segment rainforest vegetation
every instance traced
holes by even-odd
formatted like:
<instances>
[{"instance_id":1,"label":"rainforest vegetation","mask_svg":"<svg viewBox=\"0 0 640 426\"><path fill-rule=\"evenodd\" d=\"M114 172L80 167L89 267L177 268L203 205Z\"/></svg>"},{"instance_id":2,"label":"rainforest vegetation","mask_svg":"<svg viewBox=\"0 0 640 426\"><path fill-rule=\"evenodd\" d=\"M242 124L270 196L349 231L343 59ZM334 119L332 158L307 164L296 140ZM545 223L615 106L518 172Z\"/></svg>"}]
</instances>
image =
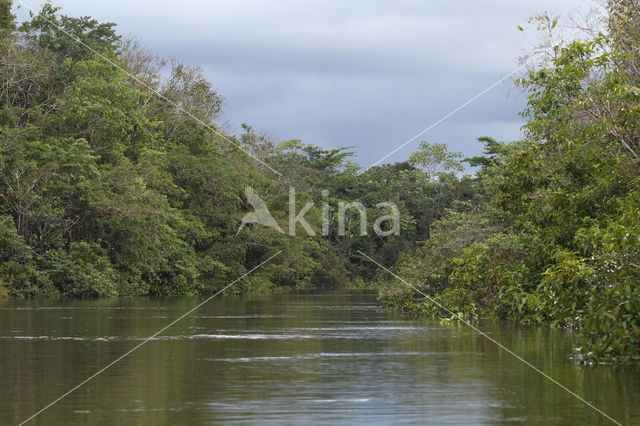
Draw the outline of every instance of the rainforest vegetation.
<instances>
[{"instance_id":1,"label":"rainforest vegetation","mask_svg":"<svg viewBox=\"0 0 640 426\"><path fill-rule=\"evenodd\" d=\"M408 313L466 320L489 317L577 329L581 343L576 355L588 361L628 361L640 359L640 8L635 0L610 0L598 21L581 29L576 37L555 39L557 20L542 14L533 21L548 38L528 59L528 73L516 82L528 98L523 141L504 142L480 136L485 155L466 159L443 144L422 142L407 161L363 169L352 161L351 147L327 149L296 140L276 141L244 124L242 134L234 135L218 124L225 100L200 68L160 58L117 34L115 24L61 15L56 7L47 5L25 22L16 23L9 0L0 0L0 295L16 297L55 296L73 297L211 294L227 285L276 253L282 253L233 287L234 292L271 292L305 288L376 287L384 304ZM322 225L322 205L331 206L330 229L337 230L336 207L340 202L361 202L373 217L382 215L377 203L395 202L401 213L399 236L361 235L357 212L349 217L346 235L299 232L292 236L258 225L248 225L238 232L243 215L252 209L245 195L248 186L260 195L284 230L289 220L289 190L293 186L297 205L315 202L305 217L317 231ZM369 262L362 251L414 286L408 286Z\"/></svg>"}]
</instances>

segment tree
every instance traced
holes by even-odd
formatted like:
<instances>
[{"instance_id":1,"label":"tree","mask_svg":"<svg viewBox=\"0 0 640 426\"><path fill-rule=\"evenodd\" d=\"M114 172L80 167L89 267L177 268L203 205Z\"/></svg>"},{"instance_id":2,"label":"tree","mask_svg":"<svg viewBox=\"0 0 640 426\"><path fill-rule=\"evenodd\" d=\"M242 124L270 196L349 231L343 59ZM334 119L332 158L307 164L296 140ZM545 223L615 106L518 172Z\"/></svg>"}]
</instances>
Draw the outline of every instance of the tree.
<instances>
[{"instance_id":1,"label":"tree","mask_svg":"<svg viewBox=\"0 0 640 426\"><path fill-rule=\"evenodd\" d=\"M484 144L483 156L468 157L462 161L468 163L472 167L478 167L485 168L497 165L499 154L505 149L505 145L488 136L478 137L476 140Z\"/></svg>"},{"instance_id":2,"label":"tree","mask_svg":"<svg viewBox=\"0 0 640 426\"><path fill-rule=\"evenodd\" d=\"M12 1L10 0L0 0L0 39L5 38L11 31L15 29L15 16L11 13Z\"/></svg>"},{"instance_id":3,"label":"tree","mask_svg":"<svg viewBox=\"0 0 640 426\"><path fill-rule=\"evenodd\" d=\"M446 144L434 144L424 141L419 144L419 150L411 155L409 159L409 163L423 170L431 181L444 173L453 171L454 172L464 170L459 160L462 158L462 154L458 152L449 152Z\"/></svg>"}]
</instances>

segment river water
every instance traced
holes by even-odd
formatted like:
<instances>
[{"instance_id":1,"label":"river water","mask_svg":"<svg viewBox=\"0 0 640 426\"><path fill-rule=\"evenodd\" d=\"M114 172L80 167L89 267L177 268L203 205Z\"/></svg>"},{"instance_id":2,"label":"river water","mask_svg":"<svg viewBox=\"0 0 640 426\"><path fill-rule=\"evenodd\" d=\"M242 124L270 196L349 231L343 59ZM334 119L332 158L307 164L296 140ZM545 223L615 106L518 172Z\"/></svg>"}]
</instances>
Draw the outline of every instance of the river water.
<instances>
[{"instance_id":1,"label":"river water","mask_svg":"<svg viewBox=\"0 0 640 426\"><path fill-rule=\"evenodd\" d=\"M371 292L338 292L216 298L32 420L30 424L176 425L234 423L279 424L485 424L516 423L533 424L613 424L602 415L466 326L444 326L433 320L408 320L382 310ZM183 297L157 299L139 298L80 301L0 301L0 424L18 424L197 304L201 299ZM510 323L481 322L481 329L623 424L640 424L640 371L637 367L579 366L570 359L572 336L559 330L523 327Z\"/></svg>"}]
</instances>

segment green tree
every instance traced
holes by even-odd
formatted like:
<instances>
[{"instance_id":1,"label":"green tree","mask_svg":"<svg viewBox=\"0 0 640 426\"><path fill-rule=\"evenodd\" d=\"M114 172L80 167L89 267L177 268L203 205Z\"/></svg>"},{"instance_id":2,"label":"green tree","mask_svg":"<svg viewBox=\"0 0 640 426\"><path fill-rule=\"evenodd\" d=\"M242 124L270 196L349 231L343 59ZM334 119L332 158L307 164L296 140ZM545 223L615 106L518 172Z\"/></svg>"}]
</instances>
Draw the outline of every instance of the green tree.
<instances>
[{"instance_id":1,"label":"green tree","mask_svg":"<svg viewBox=\"0 0 640 426\"><path fill-rule=\"evenodd\" d=\"M12 1L10 0L0 0L0 39L7 37L10 32L15 29L15 16L11 13Z\"/></svg>"},{"instance_id":2,"label":"green tree","mask_svg":"<svg viewBox=\"0 0 640 426\"><path fill-rule=\"evenodd\" d=\"M409 159L409 163L423 170L429 179L434 179L447 172L458 172L463 170L460 160L463 156L458 152L449 152L448 148L446 144L431 143L423 141L419 145L419 150L413 153Z\"/></svg>"}]
</instances>

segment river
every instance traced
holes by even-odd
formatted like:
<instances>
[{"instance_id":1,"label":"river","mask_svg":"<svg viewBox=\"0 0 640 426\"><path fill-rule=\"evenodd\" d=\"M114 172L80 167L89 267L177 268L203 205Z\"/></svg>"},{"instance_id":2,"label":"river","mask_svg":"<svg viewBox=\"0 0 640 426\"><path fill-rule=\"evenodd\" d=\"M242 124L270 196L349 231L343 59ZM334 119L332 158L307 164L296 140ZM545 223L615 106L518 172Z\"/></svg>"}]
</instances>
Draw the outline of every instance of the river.
<instances>
[{"instance_id":1,"label":"river","mask_svg":"<svg viewBox=\"0 0 640 426\"><path fill-rule=\"evenodd\" d=\"M495 424L510 423L539 424L613 424L605 417L468 327L442 325L434 320L410 320L382 310L374 293L335 291L295 294L216 298L36 417L29 424L56 425L88 424L111 425L170 425L240 423L275 424ZM202 299L178 297L49 301L0 301L0 424L18 424L197 304ZM581 366L570 360L572 336L564 331L480 321L482 330L623 424L640 424L640 371L637 367Z\"/></svg>"}]
</instances>

